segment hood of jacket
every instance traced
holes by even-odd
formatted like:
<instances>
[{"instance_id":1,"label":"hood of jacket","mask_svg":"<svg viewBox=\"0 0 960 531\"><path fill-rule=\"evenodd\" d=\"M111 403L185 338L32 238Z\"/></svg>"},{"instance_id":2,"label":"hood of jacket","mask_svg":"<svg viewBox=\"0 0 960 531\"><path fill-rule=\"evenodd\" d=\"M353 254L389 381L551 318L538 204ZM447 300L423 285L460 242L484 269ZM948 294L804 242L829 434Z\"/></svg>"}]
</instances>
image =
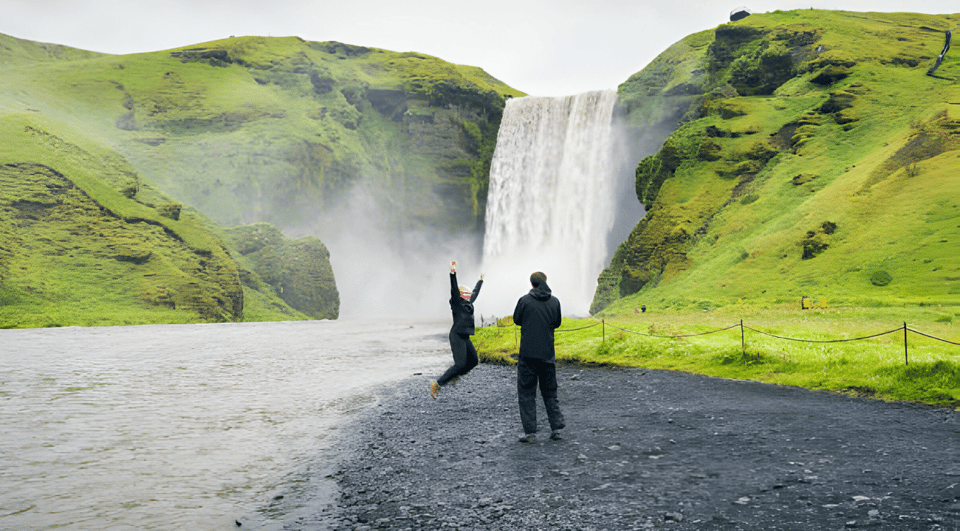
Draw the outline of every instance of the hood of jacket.
<instances>
[{"instance_id":1,"label":"hood of jacket","mask_svg":"<svg viewBox=\"0 0 960 531\"><path fill-rule=\"evenodd\" d=\"M550 299L552 292L546 282L542 282L536 287L531 289L529 293L532 297L540 301L545 301Z\"/></svg>"}]
</instances>

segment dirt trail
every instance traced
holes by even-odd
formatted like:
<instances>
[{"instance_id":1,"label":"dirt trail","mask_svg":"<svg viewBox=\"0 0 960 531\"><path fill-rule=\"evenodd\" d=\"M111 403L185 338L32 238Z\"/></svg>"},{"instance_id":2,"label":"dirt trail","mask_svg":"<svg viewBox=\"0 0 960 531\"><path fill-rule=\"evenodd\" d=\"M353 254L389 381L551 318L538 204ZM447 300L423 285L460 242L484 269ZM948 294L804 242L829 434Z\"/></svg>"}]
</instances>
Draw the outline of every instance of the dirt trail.
<instances>
[{"instance_id":1,"label":"dirt trail","mask_svg":"<svg viewBox=\"0 0 960 531\"><path fill-rule=\"evenodd\" d=\"M303 524L303 530L321 526L336 529L679 529L825 529L960 530L960 430L957 411L910 404L884 402L751 382L718 379L676 372L559 367L561 406L568 422L564 441L551 441L541 402L538 417L541 428L537 445L520 444L514 368L480 365L454 388L445 388L437 401L429 397L426 380L418 376L382 393L378 405L357 420L336 478L342 493L339 504Z\"/></svg>"}]
</instances>

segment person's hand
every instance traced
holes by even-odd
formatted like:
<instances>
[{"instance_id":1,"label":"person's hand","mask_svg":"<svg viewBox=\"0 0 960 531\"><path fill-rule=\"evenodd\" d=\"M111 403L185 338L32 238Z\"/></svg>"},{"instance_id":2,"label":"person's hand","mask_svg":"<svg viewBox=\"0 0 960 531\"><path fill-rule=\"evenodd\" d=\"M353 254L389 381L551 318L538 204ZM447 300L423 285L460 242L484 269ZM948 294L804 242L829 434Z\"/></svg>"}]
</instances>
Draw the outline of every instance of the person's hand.
<instances>
[{"instance_id":1,"label":"person's hand","mask_svg":"<svg viewBox=\"0 0 960 531\"><path fill-rule=\"evenodd\" d=\"M480 280L483 281L484 279L484 274L480 274Z\"/></svg>"},{"instance_id":2,"label":"person's hand","mask_svg":"<svg viewBox=\"0 0 960 531\"><path fill-rule=\"evenodd\" d=\"M450 272L453 273L457 272L456 271L457 263L456 261L452 261L451 264Z\"/></svg>"}]
</instances>

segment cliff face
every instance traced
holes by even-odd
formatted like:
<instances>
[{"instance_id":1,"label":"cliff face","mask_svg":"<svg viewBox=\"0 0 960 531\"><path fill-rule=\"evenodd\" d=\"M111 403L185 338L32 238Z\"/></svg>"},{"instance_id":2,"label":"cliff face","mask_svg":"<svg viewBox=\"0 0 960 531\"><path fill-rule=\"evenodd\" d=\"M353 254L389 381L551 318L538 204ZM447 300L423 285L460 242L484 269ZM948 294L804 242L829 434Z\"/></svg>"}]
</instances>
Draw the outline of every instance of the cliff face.
<instances>
[{"instance_id":1,"label":"cliff face","mask_svg":"<svg viewBox=\"0 0 960 531\"><path fill-rule=\"evenodd\" d=\"M168 193L226 226L268 221L284 230L300 231L322 224L324 232L335 233L344 220L324 216L346 202L357 189L362 190L384 215L385 226L475 232L482 229L487 171L505 98L521 94L476 68L455 65L418 53L400 53L333 42L307 42L300 38L230 38L171 51L121 56L100 56L78 61L20 63L17 73L26 101L35 108L56 106L70 115L68 120L95 127L146 177Z\"/></svg>"},{"instance_id":2,"label":"cliff face","mask_svg":"<svg viewBox=\"0 0 960 531\"><path fill-rule=\"evenodd\" d=\"M960 226L945 220L956 214L957 179L960 119L957 81L960 65L947 54L935 75L927 75L943 48L945 32L956 25L960 17L803 10L756 15L683 39L620 87L620 95L634 125L674 129L658 152L637 164L635 192L648 211L601 275L591 311L635 307L711 308L735 303L763 305L794 301L806 296L836 304L869 304L958 300L956 254L948 249L960 239Z\"/></svg>"},{"instance_id":3,"label":"cliff face","mask_svg":"<svg viewBox=\"0 0 960 531\"><path fill-rule=\"evenodd\" d=\"M230 240L239 253L249 261L250 268L241 268L240 274L243 284L262 293L261 283L265 283L281 299L291 307L314 319L336 319L339 315L339 296L329 258L330 254L321 241L311 237L291 240L286 237L274 226L262 223L252 225L230 228L225 231Z\"/></svg>"}]
</instances>

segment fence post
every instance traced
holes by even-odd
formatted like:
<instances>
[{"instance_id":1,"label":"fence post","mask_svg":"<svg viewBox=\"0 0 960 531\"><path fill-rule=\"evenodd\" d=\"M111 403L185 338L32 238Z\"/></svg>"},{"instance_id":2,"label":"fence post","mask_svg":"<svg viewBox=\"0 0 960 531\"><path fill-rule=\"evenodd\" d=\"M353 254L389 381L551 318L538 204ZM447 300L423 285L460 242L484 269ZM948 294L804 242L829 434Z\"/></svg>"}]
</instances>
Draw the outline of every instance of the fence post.
<instances>
[{"instance_id":1,"label":"fence post","mask_svg":"<svg viewBox=\"0 0 960 531\"><path fill-rule=\"evenodd\" d=\"M904 345L905 361L905 365L909 365L908 354L907 328L907 325L905 321L903 325L904 333Z\"/></svg>"},{"instance_id":2,"label":"fence post","mask_svg":"<svg viewBox=\"0 0 960 531\"><path fill-rule=\"evenodd\" d=\"M602 342L605 342L605 319L603 319L601 320L602 326Z\"/></svg>"},{"instance_id":3,"label":"fence post","mask_svg":"<svg viewBox=\"0 0 960 531\"><path fill-rule=\"evenodd\" d=\"M741 335L742 353L744 357L746 356L745 349L745 340L744 333L743 320L741 319L740 321Z\"/></svg>"}]
</instances>

